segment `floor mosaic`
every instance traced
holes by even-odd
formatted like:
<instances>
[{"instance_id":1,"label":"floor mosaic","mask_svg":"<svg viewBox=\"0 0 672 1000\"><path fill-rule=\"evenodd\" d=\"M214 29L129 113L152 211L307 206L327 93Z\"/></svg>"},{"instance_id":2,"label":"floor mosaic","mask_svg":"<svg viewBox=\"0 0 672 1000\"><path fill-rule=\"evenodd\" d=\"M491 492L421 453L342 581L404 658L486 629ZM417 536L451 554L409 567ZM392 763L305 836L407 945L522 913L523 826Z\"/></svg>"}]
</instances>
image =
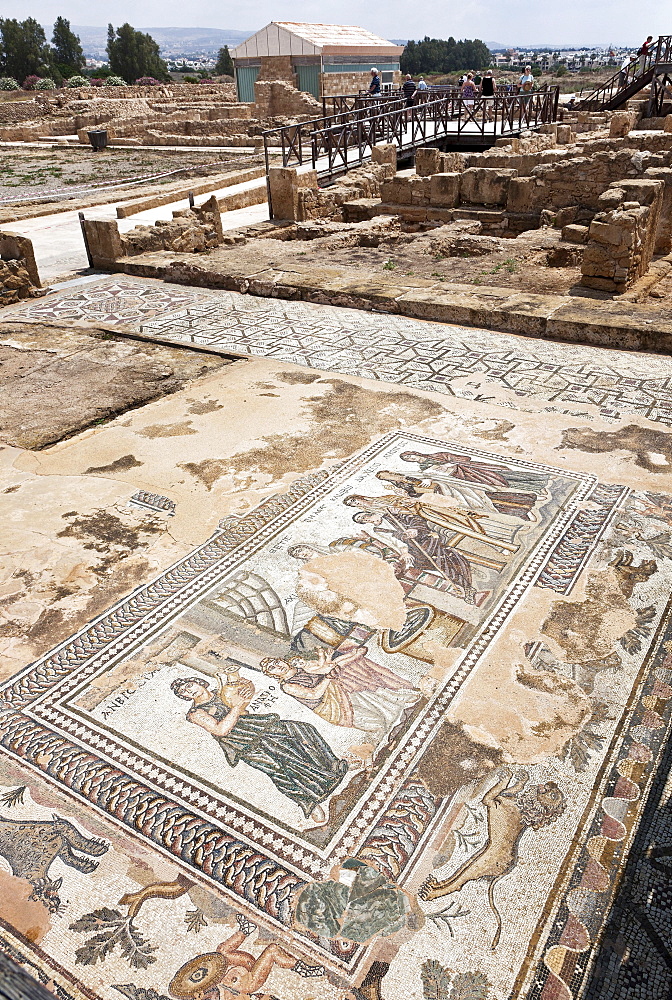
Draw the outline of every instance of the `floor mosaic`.
<instances>
[{"instance_id":1,"label":"floor mosaic","mask_svg":"<svg viewBox=\"0 0 672 1000\"><path fill-rule=\"evenodd\" d=\"M598 483L593 476L459 447L449 441L393 432L331 471L306 478L244 516L228 517L203 545L3 686L0 745L22 781L5 772L0 821L0 852L12 874L0 870L0 889L24 893L16 907L24 921L38 909L64 918L34 938L43 950L71 956L58 982L68 998L68 969L102 997L225 999L257 996L268 979L280 1000L382 998L386 1000L578 996L669 726L672 551L659 543L667 513L650 497ZM521 768L470 735L453 709L472 685L493 683L510 632L527 660L520 665L521 689L549 702L537 719L559 750ZM38 782L43 779L90 810L67 820ZM603 584L584 600L565 602L584 573ZM577 661L565 636L586 635L585 619L596 635ZM541 606L548 643L524 639ZM620 634L598 624L616 607L623 622ZM39 949L24 961L48 976ZM120 835L110 838L96 815L113 823ZM27 945L5 934L10 955Z\"/></svg>"},{"instance_id":2,"label":"floor mosaic","mask_svg":"<svg viewBox=\"0 0 672 1000\"><path fill-rule=\"evenodd\" d=\"M547 411L576 414L579 407L589 405L607 420L617 420L626 413L638 414L672 427L672 359L656 355L653 378L651 356L536 340L337 307L254 297L226 291L211 291L125 277L102 279L98 282L57 292L35 303L15 308L11 314L35 320L75 319L135 325L146 334L172 340L181 340L243 355L268 357L322 370L337 371L488 402L487 383L494 383L510 391L519 401L530 399L546 404Z\"/></svg>"},{"instance_id":3,"label":"floor mosaic","mask_svg":"<svg viewBox=\"0 0 672 1000\"><path fill-rule=\"evenodd\" d=\"M453 406L436 415L437 433L400 429L373 435L318 472L324 453L284 492L222 518L213 534L158 574L0 685L0 949L62 1000L434 1000L662 1000L671 991L669 740L672 718L672 503L668 495L626 487L551 449L551 461L455 435ZM577 414L577 406L615 422L628 414L672 424L672 360L581 348L361 312L106 277L70 287L5 313L8 319L102 321L232 351L487 402ZM177 526L183 504L129 482L122 483L131 507ZM660 465L666 432L653 429L639 456ZM190 413L229 412L218 402L189 396ZM115 461L87 471L114 478ZM276 384L256 386L277 404ZM113 431L130 439L136 428L127 422Z\"/></svg>"}]
</instances>

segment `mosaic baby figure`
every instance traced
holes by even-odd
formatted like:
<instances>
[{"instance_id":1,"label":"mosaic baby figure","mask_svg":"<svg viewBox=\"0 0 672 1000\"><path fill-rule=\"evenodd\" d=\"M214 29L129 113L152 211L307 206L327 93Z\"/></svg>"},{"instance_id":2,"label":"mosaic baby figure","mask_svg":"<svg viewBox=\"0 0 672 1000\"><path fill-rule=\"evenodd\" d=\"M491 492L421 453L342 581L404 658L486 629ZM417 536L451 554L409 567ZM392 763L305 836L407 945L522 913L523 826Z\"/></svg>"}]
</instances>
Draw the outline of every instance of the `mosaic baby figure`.
<instances>
[{"instance_id":1,"label":"mosaic baby figure","mask_svg":"<svg viewBox=\"0 0 672 1000\"><path fill-rule=\"evenodd\" d=\"M199 677L177 678L171 684L171 689L177 697L192 701L192 706L186 714L187 721L200 727L212 735L224 753L227 762L232 768L242 761L266 774L279 791L296 803L307 817L317 825L325 822L326 814L321 804L339 785L348 770L347 761L338 759L312 723L280 718L276 713L254 714L245 711L256 691L250 681L242 681L236 691L227 692L228 704L212 692L206 682Z\"/></svg>"},{"instance_id":2,"label":"mosaic baby figure","mask_svg":"<svg viewBox=\"0 0 672 1000\"><path fill-rule=\"evenodd\" d=\"M239 914L237 918L239 929L217 947L216 951L200 955L184 964L173 977L168 989L170 995L178 1000L228 1000L234 996L239 1000L253 1000L253 996L261 1000L269 995L256 992L265 984L275 966L292 970L302 977L322 976L325 969L321 966L310 966L297 959L279 945L268 944L257 958L240 947L256 928L255 924Z\"/></svg>"}]
</instances>

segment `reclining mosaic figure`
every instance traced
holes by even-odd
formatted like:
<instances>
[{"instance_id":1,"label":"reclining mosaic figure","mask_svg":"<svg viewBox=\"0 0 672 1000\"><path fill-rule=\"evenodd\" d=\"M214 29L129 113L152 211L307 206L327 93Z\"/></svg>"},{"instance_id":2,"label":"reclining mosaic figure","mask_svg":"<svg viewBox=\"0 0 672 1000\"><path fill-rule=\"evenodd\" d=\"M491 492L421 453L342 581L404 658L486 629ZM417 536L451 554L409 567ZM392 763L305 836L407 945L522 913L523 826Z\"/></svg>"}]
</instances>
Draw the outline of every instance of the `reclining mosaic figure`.
<instances>
[{"instance_id":1,"label":"reclining mosaic figure","mask_svg":"<svg viewBox=\"0 0 672 1000\"><path fill-rule=\"evenodd\" d=\"M473 484L470 494L479 491L481 495L480 505L490 505L500 513L531 521L535 520L533 509L540 496L547 490L549 477L544 474L524 469L511 469L504 465L479 461L468 456L447 452L424 453L406 450L400 454L401 461L418 465L433 490L443 495L456 497L468 489L467 484Z\"/></svg>"},{"instance_id":2,"label":"reclining mosaic figure","mask_svg":"<svg viewBox=\"0 0 672 1000\"><path fill-rule=\"evenodd\" d=\"M491 537L479 523L480 514L463 510L447 510L407 495L395 495L378 497L353 495L344 498L343 503L369 514L378 513L390 526L392 534L407 545L416 566L439 574L454 583L460 597L468 604L475 604L476 590L473 581L471 564L482 565L490 569L501 570L506 563L506 555L516 551L517 546L505 540ZM472 538L497 550L491 557L472 553L463 553L455 547L466 538Z\"/></svg>"},{"instance_id":3,"label":"reclining mosaic figure","mask_svg":"<svg viewBox=\"0 0 672 1000\"><path fill-rule=\"evenodd\" d=\"M235 692L227 692L227 703L211 691L207 683L198 677L177 678L171 684L171 689L176 696L193 703L186 716L188 722L199 726L212 735L224 753L227 763L233 768L241 761L266 774L279 791L296 803L307 817L319 824L327 818L321 805L340 784L348 769L347 761L338 759L312 723L283 719L276 714L250 714L245 711L255 694L254 686L248 681L242 681Z\"/></svg>"}]
</instances>

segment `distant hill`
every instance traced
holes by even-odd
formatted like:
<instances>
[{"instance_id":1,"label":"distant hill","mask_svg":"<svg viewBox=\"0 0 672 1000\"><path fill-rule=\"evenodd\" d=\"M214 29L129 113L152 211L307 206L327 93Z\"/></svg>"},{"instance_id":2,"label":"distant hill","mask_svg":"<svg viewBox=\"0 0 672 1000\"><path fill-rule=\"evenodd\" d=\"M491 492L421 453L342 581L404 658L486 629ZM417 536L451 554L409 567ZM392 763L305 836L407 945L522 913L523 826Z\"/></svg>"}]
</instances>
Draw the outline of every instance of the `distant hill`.
<instances>
[{"instance_id":1,"label":"distant hill","mask_svg":"<svg viewBox=\"0 0 672 1000\"><path fill-rule=\"evenodd\" d=\"M225 45L234 47L249 37L254 31L238 31L229 29L166 27L144 27L134 24L135 28L151 35L158 44L164 57L215 54ZM92 58L104 58L107 39L107 27L71 25L72 30L79 36L85 55ZM51 37L52 26L45 26L46 36Z\"/></svg>"}]
</instances>

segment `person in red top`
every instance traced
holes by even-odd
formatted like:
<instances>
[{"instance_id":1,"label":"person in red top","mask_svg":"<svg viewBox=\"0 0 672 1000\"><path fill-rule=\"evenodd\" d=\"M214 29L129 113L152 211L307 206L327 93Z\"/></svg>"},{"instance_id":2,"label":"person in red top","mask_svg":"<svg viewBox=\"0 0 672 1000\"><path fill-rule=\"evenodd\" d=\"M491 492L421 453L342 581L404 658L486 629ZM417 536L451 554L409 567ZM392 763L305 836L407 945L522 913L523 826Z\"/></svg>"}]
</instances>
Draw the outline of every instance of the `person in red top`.
<instances>
[{"instance_id":1,"label":"person in red top","mask_svg":"<svg viewBox=\"0 0 672 1000\"><path fill-rule=\"evenodd\" d=\"M649 53L653 39L653 36L649 35L646 40L642 45L638 53L638 56L645 58Z\"/></svg>"}]
</instances>

